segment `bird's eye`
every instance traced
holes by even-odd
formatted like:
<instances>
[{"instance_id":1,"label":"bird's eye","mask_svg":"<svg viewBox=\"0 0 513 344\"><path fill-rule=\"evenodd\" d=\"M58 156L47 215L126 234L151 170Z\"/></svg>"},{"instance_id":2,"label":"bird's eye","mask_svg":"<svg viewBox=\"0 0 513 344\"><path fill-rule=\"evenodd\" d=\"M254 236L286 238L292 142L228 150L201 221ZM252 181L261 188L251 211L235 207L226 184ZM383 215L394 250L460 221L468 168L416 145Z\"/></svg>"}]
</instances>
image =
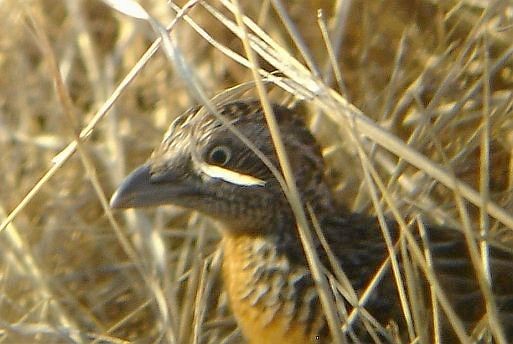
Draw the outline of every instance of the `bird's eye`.
<instances>
[{"instance_id":1,"label":"bird's eye","mask_svg":"<svg viewBox=\"0 0 513 344\"><path fill-rule=\"evenodd\" d=\"M231 151L229 147L225 146L217 146L213 148L212 148L209 154L209 161L214 164L221 166L225 165L230 161L231 157Z\"/></svg>"}]
</instances>

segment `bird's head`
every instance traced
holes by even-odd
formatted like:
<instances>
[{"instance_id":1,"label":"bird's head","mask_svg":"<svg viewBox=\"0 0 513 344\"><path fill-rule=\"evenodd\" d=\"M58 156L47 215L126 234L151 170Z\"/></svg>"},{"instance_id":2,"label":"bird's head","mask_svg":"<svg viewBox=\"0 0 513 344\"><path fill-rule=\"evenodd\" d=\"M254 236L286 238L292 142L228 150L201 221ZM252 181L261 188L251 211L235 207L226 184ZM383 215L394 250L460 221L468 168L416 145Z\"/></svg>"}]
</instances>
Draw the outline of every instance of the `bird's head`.
<instances>
[{"instance_id":1,"label":"bird's head","mask_svg":"<svg viewBox=\"0 0 513 344\"><path fill-rule=\"evenodd\" d=\"M278 220L277 213L290 214L290 210L281 187L273 173L255 152L214 115L193 108L176 119L170 127L161 144L146 163L135 170L123 181L111 199L111 207L116 208L133 208L172 204L199 211L224 223L232 230L260 231ZM304 201L330 204L323 178L323 160L318 145L299 115L285 107L272 105L297 183ZM219 113L259 150L275 166L279 166L270 133L267 127L262 109L258 101L236 101L219 107Z\"/></svg>"}]
</instances>

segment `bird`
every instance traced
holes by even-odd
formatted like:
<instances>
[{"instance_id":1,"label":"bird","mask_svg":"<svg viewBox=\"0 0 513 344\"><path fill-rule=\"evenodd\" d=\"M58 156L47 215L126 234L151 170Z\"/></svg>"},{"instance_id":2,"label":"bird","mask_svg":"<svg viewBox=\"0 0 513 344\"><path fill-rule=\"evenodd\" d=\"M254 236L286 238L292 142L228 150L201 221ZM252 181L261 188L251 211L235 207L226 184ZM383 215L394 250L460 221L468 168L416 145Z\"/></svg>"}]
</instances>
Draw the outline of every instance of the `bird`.
<instances>
[{"instance_id":1,"label":"bird","mask_svg":"<svg viewBox=\"0 0 513 344\"><path fill-rule=\"evenodd\" d=\"M317 287L298 233L296 218L278 177L270 166L280 166L271 133L267 126L264 111L258 99L239 99L217 104L215 114L200 106L193 107L174 120L161 143L148 160L125 178L111 197L111 208L137 208L173 205L200 212L220 224L221 239L220 243L223 253L222 276L231 309L244 338L250 343L329 343L333 340ZM309 206L336 262L347 277L357 296L361 297L382 265L387 269L363 305L369 320L373 319L386 330L373 335L367 330L364 312L357 313L357 319L344 328L344 317L340 315L340 328L348 342L396 342L387 329L395 328L399 338L409 338L393 272L385 263L389 254L378 219L373 215L353 212L340 205L325 177L326 168L320 145L306 124L305 114L288 107L272 103L272 108L290 164L300 198L306 212ZM486 318L486 307L462 230L427 223L424 244L431 254L433 270L452 307L461 320L468 335ZM490 245L490 283L495 298L502 330L509 342L513 340L513 254L505 248ZM414 297L425 304L424 322L428 328L427 343L434 339L433 319L428 282L420 276L422 294ZM334 273L334 269L319 237L313 235L313 246L325 273ZM457 337L445 314L441 311L441 343L457 342ZM385 221L394 244L399 240L401 230L394 220L386 217ZM346 312L354 311L355 304L345 300ZM401 272L406 272L404 260L397 254Z\"/></svg>"}]
</instances>

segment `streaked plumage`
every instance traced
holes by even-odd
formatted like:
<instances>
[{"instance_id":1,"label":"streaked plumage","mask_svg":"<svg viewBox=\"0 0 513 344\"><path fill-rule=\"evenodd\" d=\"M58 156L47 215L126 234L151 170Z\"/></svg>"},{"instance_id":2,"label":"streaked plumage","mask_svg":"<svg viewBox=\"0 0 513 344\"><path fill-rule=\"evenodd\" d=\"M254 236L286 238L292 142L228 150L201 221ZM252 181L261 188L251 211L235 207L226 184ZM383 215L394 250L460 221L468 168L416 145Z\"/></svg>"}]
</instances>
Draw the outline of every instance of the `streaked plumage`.
<instances>
[{"instance_id":1,"label":"streaked plumage","mask_svg":"<svg viewBox=\"0 0 513 344\"><path fill-rule=\"evenodd\" d=\"M199 211L223 223L224 272L225 286L237 321L245 337L252 343L329 343L329 333L312 277L296 229L296 222L278 182L269 169L246 144L213 115L194 108L178 118L171 126L162 143L146 164L133 172L118 189L111 202L113 207L124 208L173 204ZM274 110L303 201L311 205L327 240L341 267L358 293L362 292L388 255L378 222L375 218L359 214L352 214L336 206L329 188L324 181L324 162L318 145L300 117L293 111L274 104ZM470 332L484 314L484 305L462 234L453 229L429 226L427 230L429 246L439 280L458 314L465 323ZM220 114L260 150L275 166L279 166L269 133L258 101L236 101L219 107ZM513 255L492 246L492 283L500 309L503 329L509 339L513 341ZM392 322L398 324L401 337L406 338L403 316L392 273L388 271L364 307L384 326ZM426 304L426 324L432 324L429 308L428 285L423 281L424 295L418 295ZM352 328L364 343L371 340L363 332L363 322L359 319ZM316 239L317 253L328 272L330 268L327 256ZM449 326L443 325L444 340L450 342L455 338ZM394 241L399 237L396 223L388 222ZM382 334L381 339L386 341L391 339Z\"/></svg>"}]
</instances>

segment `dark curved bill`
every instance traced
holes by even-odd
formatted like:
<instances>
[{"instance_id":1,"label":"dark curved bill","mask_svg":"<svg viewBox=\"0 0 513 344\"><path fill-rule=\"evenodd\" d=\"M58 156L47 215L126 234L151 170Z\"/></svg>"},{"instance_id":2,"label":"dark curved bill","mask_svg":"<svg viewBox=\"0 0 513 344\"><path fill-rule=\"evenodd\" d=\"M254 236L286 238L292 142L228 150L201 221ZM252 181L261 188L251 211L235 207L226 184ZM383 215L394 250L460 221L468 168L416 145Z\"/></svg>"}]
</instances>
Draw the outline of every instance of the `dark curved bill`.
<instances>
[{"instance_id":1,"label":"dark curved bill","mask_svg":"<svg viewBox=\"0 0 513 344\"><path fill-rule=\"evenodd\" d=\"M176 198L182 196L191 194L195 192L195 188L187 183L183 180L179 181L173 178L152 178L149 165L145 164L135 170L128 175L115 192L111 198L110 203L111 208L131 208L146 207L176 203Z\"/></svg>"}]
</instances>

